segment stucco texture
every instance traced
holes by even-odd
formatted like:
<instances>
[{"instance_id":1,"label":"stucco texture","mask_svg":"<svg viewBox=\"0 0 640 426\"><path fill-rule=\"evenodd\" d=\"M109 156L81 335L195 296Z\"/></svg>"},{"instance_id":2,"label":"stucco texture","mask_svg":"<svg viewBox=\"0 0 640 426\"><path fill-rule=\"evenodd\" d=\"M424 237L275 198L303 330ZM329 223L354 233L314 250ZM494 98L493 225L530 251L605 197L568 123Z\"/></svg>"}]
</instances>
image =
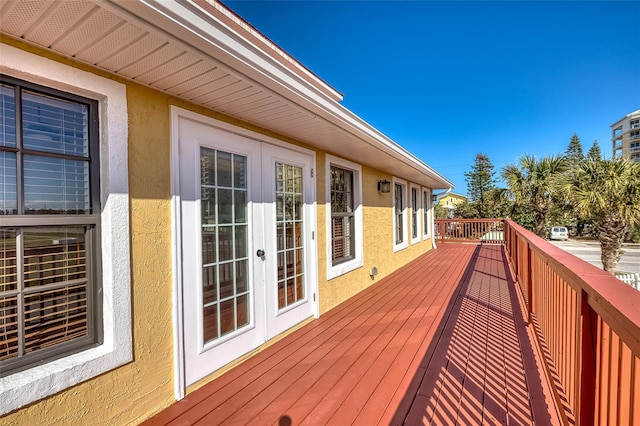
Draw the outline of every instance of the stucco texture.
<instances>
[{"instance_id":1,"label":"stucco texture","mask_svg":"<svg viewBox=\"0 0 640 426\"><path fill-rule=\"evenodd\" d=\"M317 185L318 201L317 217L318 215L319 289L320 313L324 313L368 287L374 284L407 263L430 250L432 246L432 240L424 240L412 245L409 241L409 247L393 252L393 192L385 194L378 192L377 184L379 180L385 179L391 181L392 177L377 170L366 166L362 167L363 229L363 266L348 273L327 281L326 264L326 252L327 236L325 231L326 215L324 175L325 165L325 155L319 154L317 158L319 172ZM373 278L370 274L372 267L376 267L379 274ZM410 230L410 213L408 224Z\"/></svg>"},{"instance_id":2,"label":"stucco texture","mask_svg":"<svg viewBox=\"0 0 640 426\"><path fill-rule=\"evenodd\" d=\"M70 424L115 425L136 424L171 404L174 400L174 360L172 306L171 193L170 150L170 106L174 105L311 149L312 147L234 120L136 84L15 41L8 41L16 46L60 62L116 80L127 85L129 143L128 141L133 335L134 361L128 364L11 413L0 419L3 425ZM362 171L364 234L364 266L349 273L330 280L326 280L326 227L324 171L325 154L316 150L317 194L318 277L320 313L326 312L430 249L431 240L423 241L395 253L393 247L392 193L379 194L376 183L381 179L392 180L391 176L365 166ZM374 265L380 273L374 279L368 274Z\"/></svg>"},{"instance_id":3,"label":"stucco texture","mask_svg":"<svg viewBox=\"0 0 640 426\"><path fill-rule=\"evenodd\" d=\"M126 83L129 120L129 174L133 339L133 362L4 416L0 423L10 425L68 424L116 425L135 424L173 401L173 353L171 283L171 246L169 102L166 96L134 84ZM17 46L67 64L100 74L101 73L16 42Z\"/></svg>"}]
</instances>

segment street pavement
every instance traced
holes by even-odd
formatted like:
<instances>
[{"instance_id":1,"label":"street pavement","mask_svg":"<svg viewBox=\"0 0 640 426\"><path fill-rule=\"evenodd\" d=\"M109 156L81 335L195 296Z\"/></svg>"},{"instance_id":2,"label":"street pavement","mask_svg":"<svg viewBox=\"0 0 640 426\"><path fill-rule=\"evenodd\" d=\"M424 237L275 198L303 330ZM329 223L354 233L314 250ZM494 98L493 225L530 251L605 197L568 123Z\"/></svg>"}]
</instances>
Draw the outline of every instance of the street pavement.
<instances>
[{"instance_id":1,"label":"street pavement","mask_svg":"<svg viewBox=\"0 0 640 426\"><path fill-rule=\"evenodd\" d=\"M596 241L579 241L571 239L567 241L548 241L556 246L602 269L602 265L600 251L600 244ZM625 244L623 247L624 253L616 268L616 272L633 273L640 273L640 244Z\"/></svg>"}]
</instances>

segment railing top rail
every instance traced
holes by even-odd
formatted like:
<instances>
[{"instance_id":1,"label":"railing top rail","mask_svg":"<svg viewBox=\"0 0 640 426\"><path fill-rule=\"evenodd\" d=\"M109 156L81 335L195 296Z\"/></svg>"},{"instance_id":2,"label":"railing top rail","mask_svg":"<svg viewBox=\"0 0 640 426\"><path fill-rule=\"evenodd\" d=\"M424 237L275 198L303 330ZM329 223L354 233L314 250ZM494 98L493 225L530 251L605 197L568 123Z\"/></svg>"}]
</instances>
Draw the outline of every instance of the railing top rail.
<instances>
[{"instance_id":1,"label":"railing top rail","mask_svg":"<svg viewBox=\"0 0 640 426\"><path fill-rule=\"evenodd\" d=\"M502 244L504 241L503 224L504 220L496 217L491 219L435 219L435 232L439 241L444 243L451 242L455 242L495 244Z\"/></svg>"},{"instance_id":2,"label":"railing top rail","mask_svg":"<svg viewBox=\"0 0 640 426\"><path fill-rule=\"evenodd\" d=\"M435 219L436 222L476 222L480 223L491 222L502 222L506 219L501 218L497 218L467 219L448 218L446 219Z\"/></svg>"},{"instance_id":3,"label":"railing top rail","mask_svg":"<svg viewBox=\"0 0 640 426\"><path fill-rule=\"evenodd\" d=\"M551 244L545 240L525 229L511 220L505 219L506 228L511 228L518 234L518 238L527 242L530 249L545 262L569 285L577 291L583 291L587 293L590 306L600 315L629 346L636 354L640 354L640 292L622 282L611 274Z\"/></svg>"}]
</instances>

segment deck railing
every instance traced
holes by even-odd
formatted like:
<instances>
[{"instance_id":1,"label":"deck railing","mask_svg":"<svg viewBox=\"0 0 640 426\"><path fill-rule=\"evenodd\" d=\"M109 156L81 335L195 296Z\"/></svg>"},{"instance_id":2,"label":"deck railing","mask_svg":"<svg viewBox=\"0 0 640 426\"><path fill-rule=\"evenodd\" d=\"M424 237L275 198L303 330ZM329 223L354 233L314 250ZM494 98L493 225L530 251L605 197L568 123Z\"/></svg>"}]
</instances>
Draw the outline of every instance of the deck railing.
<instances>
[{"instance_id":1,"label":"deck railing","mask_svg":"<svg viewBox=\"0 0 640 426\"><path fill-rule=\"evenodd\" d=\"M501 244L503 241L503 219L436 219L435 223L436 241L445 242L477 242Z\"/></svg>"},{"instance_id":2,"label":"deck railing","mask_svg":"<svg viewBox=\"0 0 640 426\"><path fill-rule=\"evenodd\" d=\"M482 219L478 220L438 219L435 223L437 241L441 243L456 242L503 243L509 263L524 301L529 323L533 330L545 367L545 373L552 386L554 397L566 424L575 423L579 425L640 425L640 292L606 272L556 247L510 220Z\"/></svg>"},{"instance_id":3,"label":"deck railing","mask_svg":"<svg viewBox=\"0 0 640 426\"><path fill-rule=\"evenodd\" d=\"M547 377L559 381L567 400L552 386L559 407L568 406L575 415L575 422L579 425L640 424L640 292L625 284L610 274L554 246L509 220L504 221L504 232L506 252L524 298L530 324L534 329L540 351L544 354Z\"/></svg>"}]
</instances>

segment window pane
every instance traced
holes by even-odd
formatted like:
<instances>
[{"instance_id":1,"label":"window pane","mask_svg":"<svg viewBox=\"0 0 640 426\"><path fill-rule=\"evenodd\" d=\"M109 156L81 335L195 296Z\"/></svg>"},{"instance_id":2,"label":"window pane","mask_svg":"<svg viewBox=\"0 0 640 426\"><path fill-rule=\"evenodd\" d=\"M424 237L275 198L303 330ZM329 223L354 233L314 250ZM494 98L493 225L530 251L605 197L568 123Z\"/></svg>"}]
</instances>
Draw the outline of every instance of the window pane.
<instances>
[{"instance_id":1,"label":"window pane","mask_svg":"<svg viewBox=\"0 0 640 426\"><path fill-rule=\"evenodd\" d=\"M16 295L11 297L4 297L0 298L0 324L3 324L0 328L0 352L0 361L19 356L19 350L18 317L18 304Z\"/></svg>"},{"instance_id":2,"label":"window pane","mask_svg":"<svg viewBox=\"0 0 640 426\"><path fill-rule=\"evenodd\" d=\"M0 215L12 215L17 214L16 164L16 153L0 152Z\"/></svg>"},{"instance_id":3,"label":"window pane","mask_svg":"<svg viewBox=\"0 0 640 426\"><path fill-rule=\"evenodd\" d=\"M234 187L238 189L246 189L247 187L246 180L247 182L247 165L246 167L247 158L243 156L235 155L233 156L234 172L233 174L234 178Z\"/></svg>"},{"instance_id":4,"label":"window pane","mask_svg":"<svg viewBox=\"0 0 640 426\"><path fill-rule=\"evenodd\" d=\"M73 228L41 228L24 230L24 287L38 291L30 291L24 296L25 352L30 352L79 337L87 335L87 303L88 299L86 254L85 247L85 229L81 227Z\"/></svg>"},{"instance_id":5,"label":"window pane","mask_svg":"<svg viewBox=\"0 0 640 426\"><path fill-rule=\"evenodd\" d=\"M26 295L24 304L25 328L25 352L30 352L87 335L87 288L85 282L54 289L49 289Z\"/></svg>"},{"instance_id":6,"label":"window pane","mask_svg":"<svg viewBox=\"0 0 640 426\"><path fill-rule=\"evenodd\" d=\"M231 160L232 154L223 152L217 151L217 185L220 187L232 187L232 177Z\"/></svg>"},{"instance_id":7,"label":"window pane","mask_svg":"<svg viewBox=\"0 0 640 426\"><path fill-rule=\"evenodd\" d=\"M23 145L25 149L36 150L77 156L88 157L89 153L88 122L88 106L30 92L24 90L22 99L23 127Z\"/></svg>"},{"instance_id":8,"label":"window pane","mask_svg":"<svg viewBox=\"0 0 640 426\"><path fill-rule=\"evenodd\" d=\"M223 224L227 224L232 223L233 219L233 201L232 197L233 191L230 189L218 189L218 217L219 223Z\"/></svg>"},{"instance_id":9,"label":"window pane","mask_svg":"<svg viewBox=\"0 0 640 426\"><path fill-rule=\"evenodd\" d=\"M237 190L234 193L234 211L235 223L247 223L247 210L248 206L247 199L247 191Z\"/></svg>"},{"instance_id":10,"label":"window pane","mask_svg":"<svg viewBox=\"0 0 640 426\"><path fill-rule=\"evenodd\" d=\"M16 134L15 111L15 103L14 88L6 85L0 85L0 146L15 147L16 145Z\"/></svg>"},{"instance_id":11,"label":"window pane","mask_svg":"<svg viewBox=\"0 0 640 426\"><path fill-rule=\"evenodd\" d=\"M69 214L90 214L89 179L89 162L83 161L69 160L29 155L24 155L24 176L25 208L27 213L32 214L60 213Z\"/></svg>"},{"instance_id":12,"label":"window pane","mask_svg":"<svg viewBox=\"0 0 640 426\"><path fill-rule=\"evenodd\" d=\"M17 289L16 253L16 229L2 229L0 232L0 293Z\"/></svg>"},{"instance_id":13,"label":"window pane","mask_svg":"<svg viewBox=\"0 0 640 426\"><path fill-rule=\"evenodd\" d=\"M86 280L86 267L85 236L84 228L38 228L23 231L24 241L24 287L42 286L48 284L61 283L76 280Z\"/></svg>"}]
</instances>

